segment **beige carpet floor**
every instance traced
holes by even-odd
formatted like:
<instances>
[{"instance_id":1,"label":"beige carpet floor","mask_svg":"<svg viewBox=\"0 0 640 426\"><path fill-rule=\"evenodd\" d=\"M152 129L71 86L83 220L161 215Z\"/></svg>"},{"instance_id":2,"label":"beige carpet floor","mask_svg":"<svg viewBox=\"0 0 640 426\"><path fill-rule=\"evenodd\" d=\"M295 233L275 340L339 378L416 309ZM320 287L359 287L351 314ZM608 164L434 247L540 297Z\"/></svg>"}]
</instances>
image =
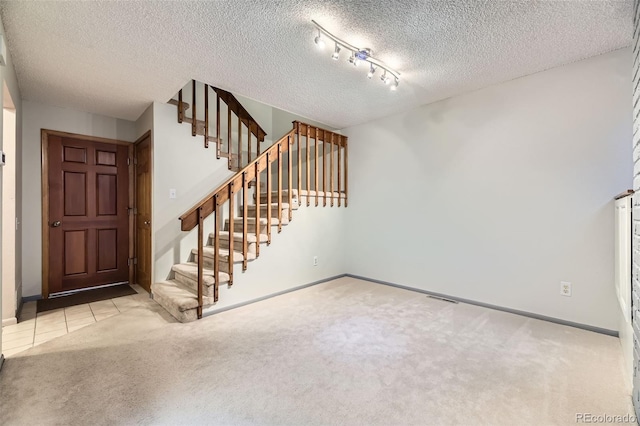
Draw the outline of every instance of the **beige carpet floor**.
<instances>
[{"instance_id":1,"label":"beige carpet floor","mask_svg":"<svg viewBox=\"0 0 640 426\"><path fill-rule=\"evenodd\" d=\"M624 387L621 348L616 338L475 306L438 301L417 293L348 278L344 278L229 311L187 325L174 322L154 301L8 358L0 376L0 425L223 424L310 425L575 425L577 413L624 415L633 411Z\"/></svg>"}]
</instances>

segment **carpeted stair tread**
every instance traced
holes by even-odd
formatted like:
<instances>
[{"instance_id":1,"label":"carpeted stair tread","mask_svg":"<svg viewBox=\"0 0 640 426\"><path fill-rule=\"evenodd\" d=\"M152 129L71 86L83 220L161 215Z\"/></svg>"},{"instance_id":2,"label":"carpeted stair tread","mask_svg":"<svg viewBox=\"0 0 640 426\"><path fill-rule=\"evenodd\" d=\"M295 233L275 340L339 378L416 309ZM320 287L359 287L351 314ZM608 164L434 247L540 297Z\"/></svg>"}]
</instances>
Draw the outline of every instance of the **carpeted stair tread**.
<instances>
[{"instance_id":1,"label":"carpeted stair tread","mask_svg":"<svg viewBox=\"0 0 640 426\"><path fill-rule=\"evenodd\" d=\"M261 199L266 199L267 193L266 185L261 185L261 189L260 193L261 195ZM292 198L297 198L298 196L298 191L297 189L293 189L291 190ZM277 195L277 188L271 188L272 193L272 197ZM288 189L283 189L282 192L283 197L287 196L288 198Z\"/></svg>"},{"instance_id":2,"label":"carpeted stair tread","mask_svg":"<svg viewBox=\"0 0 640 426\"><path fill-rule=\"evenodd\" d=\"M270 205L266 204L261 204L260 211L260 215L266 217L269 209L271 209L272 219L275 215L276 219L278 215L278 204L277 202ZM247 217L255 217L256 213L256 205L247 205ZM282 203L281 208L283 218L285 215L288 221L289 203ZM244 212L241 206L240 211L240 216L243 216Z\"/></svg>"},{"instance_id":3,"label":"carpeted stair tread","mask_svg":"<svg viewBox=\"0 0 640 426\"><path fill-rule=\"evenodd\" d=\"M316 195L316 191L319 197L323 197L325 193L324 191L306 190L300 190L300 195L303 196L307 196L311 197ZM331 197L333 193L333 197L337 198L338 197L342 198L346 198L346 194L343 192L333 192L328 191L326 196Z\"/></svg>"},{"instance_id":4,"label":"carpeted stair tread","mask_svg":"<svg viewBox=\"0 0 640 426\"><path fill-rule=\"evenodd\" d=\"M294 189L291 193L291 196L294 210L298 201L298 191ZM267 202L267 195L266 188L262 188L262 190L260 193L260 198L261 204ZM272 202L277 202L278 191L272 189L271 196L272 194ZM288 200L288 190L282 190L282 198L283 202ZM256 201L257 198L255 192L252 200Z\"/></svg>"},{"instance_id":5,"label":"carpeted stair tread","mask_svg":"<svg viewBox=\"0 0 640 426\"><path fill-rule=\"evenodd\" d=\"M215 250L213 246L204 246L203 249L203 256L207 258L213 259L214 257ZM234 263L241 262L244 260L243 252L234 250L236 249L234 244L233 261ZM220 257L218 258L222 261L227 261L229 256L229 250L221 248L219 250ZM255 260L255 253L247 252L247 260ZM192 254L197 257L197 249L192 249ZM241 249L240 245L237 249Z\"/></svg>"},{"instance_id":6,"label":"carpeted stair tread","mask_svg":"<svg viewBox=\"0 0 640 426\"><path fill-rule=\"evenodd\" d=\"M247 217L247 222L251 224L255 224L257 218L253 217ZM261 217L259 222L262 226L267 224L267 219ZM234 218L234 224L241 223L242 223L243 219L244 218ZM225 224L228 224L229 220L229 218L225 219ZM229 231L224 231L227 232Z\"/></svg>"},{"instance_id":7,"label":"carpeted stair tread","mask_svg":"<svg viewBox=\"0 0 640 426\"><path fill-rule=\"evenodd\" d=\"M244 218L234 218L234 229L242 229L243 223ZM272 214L271 222L271 226L278 226L279 222L277 216ZM288 224L288 215L282 214L282 224L284 225ZM247 219L248 224L255 224L255 217L248 216ZM262 217L261 216L260 221L260 225L267 225L267 219ZM225 229L228 229L228 219L225 219Z\"/></svg>"},{"instance_id":8,"label":"carpeted stair tread","mask_svg":"<svg viewBox=\"0 0 640 426\"><path fill-rule=\"evenodd\" d=\"M228 242L229 238L229 231L220 231L219 233L221 242L222 241ZM247 243L256 243L257 239L256 234L252 233L247 233ZM243 232L234 232L234 244L237 242L242 242L243 236ZM268 238L267 234L260 234L260 243L266 242ZM215 234L210 232L209 237L212 241L215 237Z\"/></svg>"},{"instance_id":9,"label":"carpeted stair tread","mask_svg":"<svg viewBox=\"0 0 640 426\"><path fill-rule=\"evenodd\" d=\"M184 312L190 310L195 310L198 306L197 296L192 293L186 286L174 280L168 280L154 283L152 290L155 299L172 314L177 310L179 312ZM164 302L169 301L168 306Z\"/></svg>"},{"instance_id":10,"label":"carpeted stair tread","mask_svg":"<svg viewBox=\"0 0 640 426\"><path fill-rule=\"evenodd\" d=\"M198 268L197 263L189 262L186 263L176 264L172 266L172 271L178 274L180 274L197 282L198 276ZM203 282L206 286L210 286L214 285L215 281L213 276L214 272L212 269L203 268ZM219 284L225 282L229 282L229 275L224 272L219 272L218 276L219 280Z\"/></svg>"},{"instance_id":11,"label":"carpeted stair tread","mask_svg":"<svg viewBox=\"0 0 640 426\"><path fill-rule=\"evenodd\" d=\"M283 200L282 204L281 205L282 209L287 209L289 208L289 204ZM278 206L277 199L276 201L272 200L271 206L273 207L277 207ZM250 209L255 209L256 204L252 204L247 206L249 210ZM269 204L265 203L261 203L260 205L262 208L266 208Z\"/></svg>"}]
</instances>

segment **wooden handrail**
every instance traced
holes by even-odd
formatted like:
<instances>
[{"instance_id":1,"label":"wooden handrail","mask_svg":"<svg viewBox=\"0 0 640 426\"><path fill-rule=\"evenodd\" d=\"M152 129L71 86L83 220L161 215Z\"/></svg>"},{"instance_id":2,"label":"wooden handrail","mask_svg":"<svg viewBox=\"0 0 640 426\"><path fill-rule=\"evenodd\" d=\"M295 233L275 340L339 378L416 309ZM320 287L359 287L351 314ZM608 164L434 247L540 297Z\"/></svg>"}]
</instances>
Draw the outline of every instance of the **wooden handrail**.
<instances>
[{"instance_id":1,"label":"wooden handrail","mask_svg":"<svg viewBox=\"0 0 640 426\"><path fill-rule=\"evenodd\" d=\"M249 258L249 244L248 233L255 233L256 248L255 257L259 256L259 246L263 227L261 221L261 208L266 207L266 223L267 244L271 243L271 227L276 224L280 233L282 226L292 220L294 182L292 149L297 145L300 152L302 135L306 136L307 158L307 203L311 195L309 151L310 139L314 139L314 150L315 198L317 206L319 199L319 144L322 144L322 175L323 206L329 196L333 207L334 171L333 146L337 147L337 168L338 206L344 194L344 205L347 206L347 138L339 134L300 122L294 121L292 129L276 142L253 159L249 158L249 163L180 217L182 231L190 231L197 227L198 246L196 255L197 273L197 317L202 318L204 303L204 241L204 219L214 213L213 256L213 276L214 280L213 301L218 301L218 282L222 266L227 270L229 287L234 283L233 267L236 253L242 256L242 271L246 270ZM249 197L249 183L255 180L255 216L250 219L255 221L254 230L250 232L250 222L248 205ZM220 243L224 205L228 200L228 245L221 247ZM302 195L302 166L301 161L302 155L298 151L298 174L297 178L298 204ZM266 206L261 204L260 174L266 171ZM287 159L287 187L283 189L283 155L286 151ZM237 234L242 234L240 249L234 250L235 229L237 225ZM283 191L286 191L288 215L283 218ZM272 180L276 176L276 201L272 204ZM235 215L237 205L243 219L236 224ZM273 207L277 207L277 223L273 223L272 218ZM277 166L277 174L272 176L272 166L275 162ZM344 180L344 193L340 192L342 176ZM227 258L223 259L224 254L220 249L227 249ZM240 128L242 123L239 115L239 141L241 137ZM326 149L328 144L330 150L328 159ZM236 202L236 194L239 199L240 207ZM344 157L340 154L344 148ZM253 122L248 122L250 128ZM241 157L239 152L238 163Z\"/></svg>"},{"instance_id":2,"label":"wooden handrail","mask_svg":"<svg viewBox=\"0 0 640 426\"><path fill-rule=\"evenodd\" d=\"M267 155L277 155L279 146L288 141L288 137L295 134L295 129L293 129L268 148L259 156L237 173L226 181L215 190L209 194L189 210L182 215L179 219L182 223L182 231L191 231L197 224L196 216L195 214L198 208L204 208L205 218L213 212L213 205L212 201L215 195L221 193L221 203L229 199L222 193L232 183L237 183L237 187L241 186L242 173L245 171L252 181L255 177L255 163L261 164L265 163L264 167L259 167L259 171L263 171L266 167L266 163Z\"/></svg>"},{"instance_id":3,"label":"wooden handrail","mask_svg":"<svg viewBox=\"0 0 640 426\"><path fill-rule=\"evenodd\" d=\"M240 118L241 122L249 128L252 134L255 135L258 141L264 141L267 134L259 125L256 121L240 103L236 97L231 93L222 89L210 86L216 93L227 105L230 110L231 110Z\"/></svg>"},{"instance_id":4,"label":"wooden handrail","mask_svg":"<svg viewBox=\"0 0 640 426\"><path fill-rule=\"evenodd\" d=\"M228 168L237 170L245 165L245 161L242 150L243 124L247 129L247 145L248 151L246 163L250 163L253 156L252 149L252 137L256 137L256 156L260 154L260 143L264 141L267 134L257 122L232 93L216 87L204 84L200 87L204 89L204 120L198 120L196 106L198 84L197 80L191 80L191 86L192 94L191 105L183 101L182 88L178 93L178 100L172 99L167 103L178 106L178 123L190 122L192 136L202 135L204 139L204 147L208 148L210 142L214 142L216 146L216 160L222 156L221 122L220 101L222 100L227 106L227 151L224 155L228 158ZM215 136L211 136L210 127L209 89L214 90L216 97L215 115L216 114ZM235 148L232 144L232 133L231 129L232 113L238 118L237 142ZM192 109L191 117L185 117L185 110ZM232 151L237 148L237 153Z\"/></svg>"}]
</instances>

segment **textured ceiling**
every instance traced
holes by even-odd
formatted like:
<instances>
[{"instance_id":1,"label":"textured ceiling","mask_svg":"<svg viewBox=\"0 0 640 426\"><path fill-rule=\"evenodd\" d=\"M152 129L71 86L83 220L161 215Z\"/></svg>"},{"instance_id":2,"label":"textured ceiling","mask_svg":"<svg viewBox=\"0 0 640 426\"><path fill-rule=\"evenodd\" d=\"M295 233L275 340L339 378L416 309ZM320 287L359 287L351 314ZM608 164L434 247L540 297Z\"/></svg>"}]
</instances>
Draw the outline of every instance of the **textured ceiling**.
<instances>
[{"instance_id":1,"label":"textured ceiling","mask_svg":"<svg viewBox=\"0 0 640 426\"><path fill-rule=\"evenodd\" d=\"M8 46L14 62L22 95L26 99L133 120L153 101L165 102L193 78L339 128L370 120L455 95L630 45L632 34L632 1L435 1L243 0L208 2L5 2L0 5ZM402 72L400 87L393 93L377 79L367 80L365 70L348 65L344 54L338 62L330 60L330 47L320 54L313 42L315 32L310 20L314 19L336 35L353 44L374 49L374 55Z\"/></svg>"}]
</instances>

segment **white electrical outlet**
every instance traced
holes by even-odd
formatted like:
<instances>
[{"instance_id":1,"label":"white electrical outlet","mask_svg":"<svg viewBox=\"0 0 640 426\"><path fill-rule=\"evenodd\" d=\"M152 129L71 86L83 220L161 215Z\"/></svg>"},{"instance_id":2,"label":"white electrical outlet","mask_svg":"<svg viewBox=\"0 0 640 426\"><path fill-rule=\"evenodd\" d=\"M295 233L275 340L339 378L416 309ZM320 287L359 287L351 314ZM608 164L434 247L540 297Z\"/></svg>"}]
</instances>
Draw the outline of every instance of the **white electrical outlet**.
<instances>
[{"instance_id":1,"label":"white electrical outlet","mask_svg":"<svg viewBox=\"0 0 640 426\"><path fill-rule=\"evenodd\" d=\"M172 199L176 199L177 197L177 193L176 189L169 189L169 198Z\"/></svg>"},{"instance_id":2,"label":"white electrical outlet","mask_svg":"<svg viewBox=\"0 0 640 426\"><path fill-rule=\"evenodd\" d=\"M560 294L564 296L570 297L572 295L572 291L571 282L561 282L560 285Z\"/></svg>"},{"instance_id":3,"label":"white electrical outlet","mask_svg":"<svg viewBox=\"0 0 640 426\"><path fill-rule=\"evenodd\" d=\"M314 256L313 259L313 266L317 266L318 264L318 256Z\"/></svg>"}]
</instances>

